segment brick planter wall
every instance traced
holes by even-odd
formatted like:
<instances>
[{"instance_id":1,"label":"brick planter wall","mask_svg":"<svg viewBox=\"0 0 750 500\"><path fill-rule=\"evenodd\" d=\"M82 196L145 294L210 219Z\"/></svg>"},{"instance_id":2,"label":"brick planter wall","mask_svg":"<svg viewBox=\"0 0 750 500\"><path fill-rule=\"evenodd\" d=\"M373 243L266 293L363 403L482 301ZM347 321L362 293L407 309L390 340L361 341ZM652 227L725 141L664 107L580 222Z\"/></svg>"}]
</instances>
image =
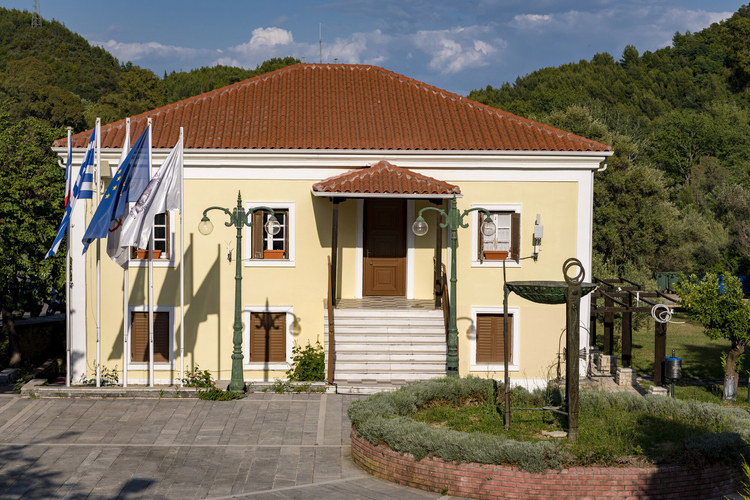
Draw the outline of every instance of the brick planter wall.
<instances>
[{"instance_id":1,"label":"brick planter wall","mask_svg":"<svg viewBox=\"0 0 750 500\"><path fill-rule=\"evenodd\" d=\"M417 462L411 455L402 455L383 446L372 445L353 430L351 435L352 459L369 474L403 485L463 497L487 499L533 499L559 497L582 499L621 498L636 499L708 499L734 493L741 487L742 473L721 465L695 470L679 466L640 468L579 467L557 471L552 470L545 474L533 474L506 466L471 463L460 464L427 457Z\"/></svg>"}]
</instances>

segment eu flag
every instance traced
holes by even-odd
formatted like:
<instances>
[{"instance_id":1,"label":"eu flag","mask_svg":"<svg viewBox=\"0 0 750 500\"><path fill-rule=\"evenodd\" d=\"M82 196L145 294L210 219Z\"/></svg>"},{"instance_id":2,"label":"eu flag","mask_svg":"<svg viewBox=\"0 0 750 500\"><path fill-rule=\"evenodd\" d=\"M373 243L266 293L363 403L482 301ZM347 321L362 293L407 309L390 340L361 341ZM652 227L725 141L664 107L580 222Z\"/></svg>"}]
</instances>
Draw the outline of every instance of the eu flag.
<instances>
[{"instance_id":1,"label":"eu flag","mask_svg":"<svg viewBox=\"0 0 750 500\"><path fill-rule=\"evenodd\" d=\"M150 171L150 161L149 127L147 127L129 153L124 161L118 168L102 198L83 237L83 254L87 251L89 245L95 239L107 237L111 221L115 220L122 216L125 212L128 202L136 201L147 184Z\"/></svg>"}]
</instances>

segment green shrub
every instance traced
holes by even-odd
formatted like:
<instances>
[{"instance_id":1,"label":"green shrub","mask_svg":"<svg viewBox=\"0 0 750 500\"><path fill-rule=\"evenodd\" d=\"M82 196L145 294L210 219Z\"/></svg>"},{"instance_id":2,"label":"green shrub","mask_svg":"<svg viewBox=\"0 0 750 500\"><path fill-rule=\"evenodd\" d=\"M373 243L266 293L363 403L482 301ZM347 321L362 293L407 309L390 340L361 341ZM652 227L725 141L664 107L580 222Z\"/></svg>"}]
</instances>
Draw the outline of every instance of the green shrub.
<instances>
[{"instance_id":1,"label":"green shrub","mask_svg":"<svg viewBox=\"0 0 750 500\"><path fill-rule=\"evenodd\" d=\"M242 398L244 394L228 391L224 391L215 387L213 387L203 390L199 389L198 392L199 399L205 400L220 401L226 401L238 399Z\"/></svg>"},{"instance_id":2,"label":"green shrub","mask_svg":"<svg viewBox=\"0 0 750 500\"><path fill-rule=\"evenodd\" d=\"M510 440L505 434L469 433L434 427L411 418L419 410L440 401L456 405L493 405L496 399L503 400L503 388L496 389L493 381L471 377L467 378L445 378L411 384L393 392L382 392L363 400L351 402L348 414L359 435L374 445L383 442L398 453L410 453L418 460L426 456L436 456L448 461L516 465L521 469L535 473L561 468L563 464L596 465L619 463L623 454L640 456L645 455L644 448L663 442L671 443L669 458L672 462L697 465L720 462L738 466L743 453L747 454L750 448L742 439L750 434L750 414L709 403L676 400L659 396L640 396L628 393L611 393L600 391L583 391L580 395L581 432L578 440L570 443L543 441L535 442ZM561 392L556 388L530 392L514 387L511 393L512 405L545 406L560 402ZM599 417L600 423L584 429L584 423Z\"/></svg>"},{"instance_id":3,"label":"green shrub","mask_svg":"<svg viewBox=\"0 0 750 500\"><path fill-rule=\"evenodd\" d=\"M286 373L288 380L293 382L314 381L320 381L324 380L325 368L325 359L324 348L317 340L315 346L312 345L308 342L307 346L303 348L295 343L292 349L292 365Z\"/></svg>"},{"instance_id":4,"label":"green shrub","mask_svg":"<svg viewBox=\"0 0 750 500\"><path fill-rule=\"evenodd\" d=\"M194 370L188 374L185 378L181 379L185 387L209 388L215 385L210 373L208 370L200 371L198 364L196 364Z\"/></svg>"}]
</instances>

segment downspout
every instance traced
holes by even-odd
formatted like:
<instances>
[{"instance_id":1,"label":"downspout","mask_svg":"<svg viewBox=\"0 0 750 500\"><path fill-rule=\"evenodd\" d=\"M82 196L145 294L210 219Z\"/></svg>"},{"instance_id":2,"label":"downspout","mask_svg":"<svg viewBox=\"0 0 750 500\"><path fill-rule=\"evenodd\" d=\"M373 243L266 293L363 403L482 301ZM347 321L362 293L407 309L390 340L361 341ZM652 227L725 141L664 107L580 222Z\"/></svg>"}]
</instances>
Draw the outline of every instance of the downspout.
<instances>
[{"instance_id":1,"label":"downspout","mask_svg":"<svg viewBox=\"0 0 750 500\"><path fill-rule=\"evenodd\" d=\"M605 157L604 163L603 167L600 168L594 171L594 173L604 172L607 169L608 157Z\"/></svg>"}]
</instances>

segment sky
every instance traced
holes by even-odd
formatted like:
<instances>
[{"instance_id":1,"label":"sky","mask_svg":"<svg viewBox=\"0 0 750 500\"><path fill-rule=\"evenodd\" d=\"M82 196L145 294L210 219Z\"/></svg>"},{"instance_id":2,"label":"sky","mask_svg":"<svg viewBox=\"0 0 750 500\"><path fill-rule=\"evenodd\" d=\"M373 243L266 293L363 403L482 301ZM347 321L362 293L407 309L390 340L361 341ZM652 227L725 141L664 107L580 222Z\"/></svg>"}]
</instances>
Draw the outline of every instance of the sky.
<instances>
[{"instance_id":1,"label":"sky","mask_svg":"<svg viewBox=\"0 0 750 500\"><path fill-rule=\"evenodd\" d=\"M634 45L641 53L669 46L675 32L695 32L732 15L744 2L739 0L429 0L352 0L330 1L308 0L216 0L212 2L192 0L131 0L124 2L93 0L39 0L42 19L55 19L93 44L105 48L122 62L130 61L161 76L165 73L221 64L253 69L268 58L293 56L309 63L321 61L320 35L322 31L322 63L373 64L461 95L491 85L495 88L538 69L591 59L596 53L608 52L618 61L626 45ZM0 6L32 11L34 0L0 0Z\"/></svg>"}]
</instances>

